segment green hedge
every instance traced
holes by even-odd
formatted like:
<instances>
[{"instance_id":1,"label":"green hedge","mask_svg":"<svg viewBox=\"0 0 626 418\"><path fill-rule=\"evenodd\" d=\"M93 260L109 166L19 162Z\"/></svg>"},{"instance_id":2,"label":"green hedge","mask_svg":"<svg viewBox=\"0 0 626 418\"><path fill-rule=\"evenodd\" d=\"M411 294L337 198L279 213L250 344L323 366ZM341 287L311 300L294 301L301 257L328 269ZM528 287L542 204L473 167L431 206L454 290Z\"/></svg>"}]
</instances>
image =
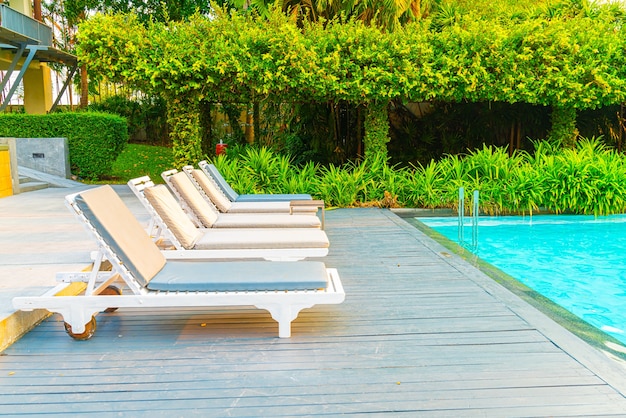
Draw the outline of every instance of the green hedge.
<instances>
[{"instance_id":1,"label":"green hedge","mask_svg":"<svg viewBox=\"0 0 626 418\"><path fill-rule=\"evenodd\" d=\"M112 164L123 149L128 141L127 121L119 116L104 113L86 112L79 113L59 113L46 115L4 114L0 115L0 137L37 138L56 138L63 137L68 139L69 147L70 162L72 173L81 178L93 180L102 175L110 172Z\"/></svg>"},{"instance_id":2,"label":"green hedge","mask_svg":"<svg viewBox=\"0 0 626 418\"><path fill-rule=\"evenodd\" d=\"M170 142L169 135L169 131L166 123L167 111L166 103L163 99L156 96L150 96L139 99L129 99L121 95L114 95L106 98L98 102L89 104L87 110L91 112L101 112L118 115L125 118L128 123L129 141L133 143L145 143L153 145L160 145L167 146Z\"/></svg>"}]
</instances>

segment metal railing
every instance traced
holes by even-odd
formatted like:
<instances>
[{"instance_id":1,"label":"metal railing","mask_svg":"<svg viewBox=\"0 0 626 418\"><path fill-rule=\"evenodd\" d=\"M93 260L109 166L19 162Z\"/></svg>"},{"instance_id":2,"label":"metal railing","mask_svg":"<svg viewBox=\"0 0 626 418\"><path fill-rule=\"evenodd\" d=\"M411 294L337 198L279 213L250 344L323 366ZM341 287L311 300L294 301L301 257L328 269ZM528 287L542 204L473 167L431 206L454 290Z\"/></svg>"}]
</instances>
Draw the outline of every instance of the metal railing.
<instances>
[{"instance_id":1,"label":"metal railing","mask_svg":"<svg viewBox=\"0 0 626 418\"><path fill-rule=\"evenodd\" d=\"M471 242L471 248L474 252L478 246L478 227L479 205L479 191L475 190L472 197L471 216L472 237ZM464 233L465 225L465 202L464 187L459 188L458 209L458 241L460 245L467 248L468 245L465 241Z\"/></svg>"},{"instance_id":2,"label":"metal railing","mask_svg":"<svg viewBox=\"0 0 626 418\"><path fill-rule=\"evenodd\" d=\"M0 27L1 27L34 40L37 43L41 45L52 46L52 29L48 26L7 6L4 4L0 4Z\"/></svg>"}]
</instances>

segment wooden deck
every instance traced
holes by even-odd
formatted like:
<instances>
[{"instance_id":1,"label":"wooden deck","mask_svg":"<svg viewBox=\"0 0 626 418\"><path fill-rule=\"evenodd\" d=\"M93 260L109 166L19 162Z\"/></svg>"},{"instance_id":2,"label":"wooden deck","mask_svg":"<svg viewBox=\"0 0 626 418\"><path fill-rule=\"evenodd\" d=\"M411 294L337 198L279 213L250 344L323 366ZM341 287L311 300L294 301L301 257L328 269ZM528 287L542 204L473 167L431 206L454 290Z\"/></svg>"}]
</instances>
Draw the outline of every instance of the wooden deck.
<instances>
[{"instance_id":1,"label":"wooden deck","mask_svg":"<svg viewBox=\"0 0 626 418\"><path fill-rule=\"evenodd\" d=\"M277 416L366 415L449 417L626 416L626 374L622 367L575 337L390 212L376 209L342 209L326 213L327 230L332 246L326 264L339 270L347 295L342 305L317 306L302 312L294 322L292 339L276 339L277 325L263 310L211 310L125 311L98 315L98 331L90 341L76 342L67 337L57 316L50 318L0 355L0 415L27 415L66 416L72 414L102 416Z\"/></svg>"}]
</instances>

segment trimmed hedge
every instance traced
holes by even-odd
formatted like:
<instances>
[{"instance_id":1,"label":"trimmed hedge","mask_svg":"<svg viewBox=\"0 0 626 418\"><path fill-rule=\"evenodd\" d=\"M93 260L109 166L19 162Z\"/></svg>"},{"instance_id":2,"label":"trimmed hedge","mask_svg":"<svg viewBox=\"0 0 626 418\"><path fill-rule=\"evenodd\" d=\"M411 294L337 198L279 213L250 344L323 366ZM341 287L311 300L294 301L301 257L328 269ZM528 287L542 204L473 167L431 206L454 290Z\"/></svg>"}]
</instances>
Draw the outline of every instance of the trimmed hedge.
<instances>
[{"instance_id":1,"label":"trimmed hedge","mask_svg":"<svg viewBox=\"0 0 626 418\"><path fill-rule=\"evenodd\" d=\"M57 113L45 115L5 114L0 114L0 137L37 138L56 138L63 137L68 139L71 171L80 178L94 180L101 176L110 172L112 164L128 142L128 133L126 119L120 116L103 113L89 112Z\"/></svg>"}]
</instances>

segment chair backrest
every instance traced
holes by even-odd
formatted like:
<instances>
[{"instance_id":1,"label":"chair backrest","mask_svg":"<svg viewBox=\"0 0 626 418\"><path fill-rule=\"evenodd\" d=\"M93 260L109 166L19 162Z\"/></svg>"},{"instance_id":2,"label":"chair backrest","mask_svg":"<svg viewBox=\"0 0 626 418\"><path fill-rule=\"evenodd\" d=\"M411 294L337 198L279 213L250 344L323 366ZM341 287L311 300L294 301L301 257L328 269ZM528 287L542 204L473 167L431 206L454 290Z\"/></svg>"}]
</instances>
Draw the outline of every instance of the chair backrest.
<instances>
[{"instance_id":1,"label":"chair backrest","mask_svg":"<svg viewBox=\"0 0 626 418\"><path fill-rule=\"evenodd\" d=\"M217 168L212 164L210 164L203 160L199 162L199 166L207 175L211 177L220 188L229 200L232 202L236 201L239 195L232 188L228 183L223 177Z\"/></svg>"},{"instance_id":2,"label":"chair backrest","mask_svg":"<svg viewBox=\"0 0 626 418\"><path fill-rule=\"evenodd\" d=\"M145 287L156 274L162 269L166 262L165 258L143 228L118 195L110 186L106 185L73 195L73 201L81 211L83 216L91 225L96 234L111 250L133 276L138 283Z\"/></svg>"},{"instance_id":3,"label":"chair backrest","mask_svg":"<svg viewBox=\"0 0 626 418\"><path fill-rule=\"evenodd\" d=\"M150 215L150 223L148 229L147 228L148 233L155 242L159 242L161 238L163 238L168 241L168 244L172 244L176 249L180 250L185 249L176 236L165 222L161 216L147 199L144 194L144 189L155 186L149 176L145 176L129 180L127 184L131 190ZM200 226L200 222L194 219L194 226Z\"/></svg>"},{"instance_id":4,"label":"chair backrest","mask_svg":"<svg viewBox=\"0 0 626 418\"><path fill-rule=\"evenodd\" d=\"M180 197L184 200L195 216L202 224L206 228L211 228L218 218L219 217L219 213L215 207L209 202L207 200L197 188L185 172L179 172L168 177L170 186L176 189Z\"/></svg>"},{"instance_id":5,"label":"chair backrest","mask_svg":"<svg viewBox=\"0 0 626 418\"><path fill-rule=\"evenodd\" d=\"M168 228L185 249L194 249L195 243L204 235L193 223L181 207L179 203L165 185L155 185L155 186L144 188L143 193L146 199L167 226Z\"/></svg>"},{"instance_id":6,"label":"chair backrest","mask_svg":"<svg viewBox=\"0 0 626 418\"><path fill-rule=\"evenodd\" d=\"M226 213L232 208L232 202L224 194L216 183L200 169L195 169L191 166L185 166L183 169L192 180L221 212Z\"/></svg>"}]
</instances>

